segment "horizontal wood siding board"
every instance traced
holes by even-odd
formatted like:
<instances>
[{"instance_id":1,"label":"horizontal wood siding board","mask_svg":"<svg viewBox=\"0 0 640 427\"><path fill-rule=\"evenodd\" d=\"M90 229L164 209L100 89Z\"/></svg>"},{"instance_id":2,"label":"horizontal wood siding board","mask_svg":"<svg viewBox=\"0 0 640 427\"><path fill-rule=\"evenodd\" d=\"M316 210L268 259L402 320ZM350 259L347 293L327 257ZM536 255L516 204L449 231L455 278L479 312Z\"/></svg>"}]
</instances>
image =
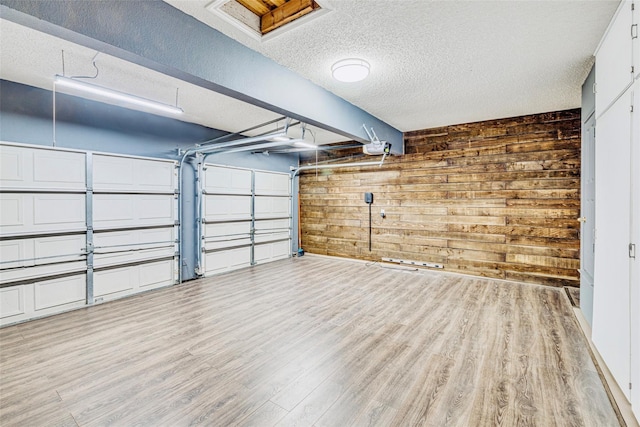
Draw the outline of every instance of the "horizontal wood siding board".
<instances>
[{"instance_id":1,"label":"horizontal wood siding board","mask_svg":"<svg viewBox=\"0 0 640 427\"><path fill-rule=\"evenodd\" d=\"M359 168L306 171L301 174L300 183L302 246L308 252L369 260L379 260L384 257L444 264L444 270L481 276L507 279L552 286L579 286L579 250L580 176L580 111L576 109L405 132L405 156L389 156L382 168ZM318 161L343 158L349 161L371 161L358 148L319 153ZM369 251L369 210L363 199L363 192L373 192L372 219L372 251ZM301 159L313 165L315 156ZM380 209L385 209L385 218L380 217Z\"/></svg>"}]
</instances>

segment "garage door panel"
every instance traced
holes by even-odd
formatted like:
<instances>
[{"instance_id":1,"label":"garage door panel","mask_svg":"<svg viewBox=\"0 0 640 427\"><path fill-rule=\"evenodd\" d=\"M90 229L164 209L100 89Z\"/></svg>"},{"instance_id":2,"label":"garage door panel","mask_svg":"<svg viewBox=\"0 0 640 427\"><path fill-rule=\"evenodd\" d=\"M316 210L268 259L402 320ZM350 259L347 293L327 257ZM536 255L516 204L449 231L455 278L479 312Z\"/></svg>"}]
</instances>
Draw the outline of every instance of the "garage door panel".
<instances>
[{"instance_id":1,"label":"garage door panel","mask_svg":"<svg viewBox=\"0 0 640 427\"><path fill-rule=\"evenodd\" d=\"M86 251L86 239L85 235L71 235L67 236L45 237L33 239L35 265L40 265L61 262L76 261L84 259Z\"/></svg>"},{"instance_id":2,"label":"garage door panel","mask_svg":"<svg viewBox=\"0 0 640 427\"><path fill-rule=\"evenodd\" d=\"M0 229L3 234L7 234L8 231L12 229L23 228L27 228L27 222L33 222L24 217L29 213L33 210L29 209L29 205L32 205L33 199L25 195L15 194L0 194Z\"/></svg>"},{"instance_id":3,"label":"garage door panel","mask_svg":"<svg viewBox=\"0 0 640 427\"><path fill-rule=\"evenodd\" d=\"M205 238L214 237L222 237L229 236L246 235L250 234L251 226L251 221L240 221L236 222L216 223L211 223L205 224L204 229L204 234Z\"/></svg>"},{"instance_id":4,"label":"garage door panel","mask_svg":"<svg viewBox=\"0 0 640 427\"><path fill-rule=\"evenodd\" d=\"M203 188L206 193L221 194L251 194L252 176L251 170L239 168L234 168L210 165L205 165L203 176Z\"/></svg>"},{"instance_id":5,"label":"garage door panel","mask_svg":"<svg viewBox=\"0 0 640 427\"><path fill-rule=\"evenodd\" d=\"M174 216L175 198L172 196L162 196L144 195L146 196L136 198L136 211L139 220L143 222L148 221L159 221L171 223L173 222Z\"/></svg>"},{"instance_id":6,"label":"garage door panel","mask_svg":"<svg viewBox=\"0 0 640 427\"><path fill-rule=\"evenodd\" d=\"M94 243L95 247L94 264L96 268L128 263L169 257L175 255L175 230L172 228L144 229L109 232L99 232L94 234Z\"/></svg>"},{"instance_id":7,"label":"garage door panel","mask_svg":"<svg viewBox=\"0 0 640 427\"><path fill-rule=\"evenodd\" d=\"M25 285L20 285L1 289L0 290L0 317L2 319L20 315L25 313Z\"/></svg>"},{"instance_id":8,"label":"garage door panel","mask_svg":"<svg viewBox=\"0 0 640 427\"><path fill-rule=\"evenodd\" d=\"M131 160L117 157L95 155L93 159L93 173L94 189L130 189L134 180L134 165Z\"/></svg>"},{"instance_id":9,"label":"garage door panel","mask_svg":"<svg viewBox=\"0 0 640 427\"><path fill-rule=\"evenodd\" d=\"M221 241L217 240L205 241L204 246L205 251L223 249L227 248L231 248L239 246L251 246L251 237L244 237L228 241Z\"/></svg>"},{"instance_id":10,"label":"garage door panel","mask_svg":"<svg viewBox=\"0 0 640 427\"><path fill-rule=\"evenodd\" d=\"M175 259L161 260L161 261L99 271L94 272L94 296L100 298L104 301L118 298L146 290L173 284L175 275Z\"/></svg>"},{"instance_id":11,"label":"garage door panel","mask_svg":"<svg viewBox=\"0 0 640 427\"><path fill-rule=\"evenodd\" d=\"M242 222L217 223L209 224L205 224L204 229L204 246L205 250L218 249L228 247L234 247L242 245L251 245L251 221L244 221Z\"/></svg>"},{"instance_id":12,"label":"garage door panel","mask_svg":"<svg viewBox=\"0 0 640 427\"><path fill-rule=\"evenodd\" d=\"M170 245L175 243L175 231L173 227L168 227L164 228L142 229L107 232L98 232L94 234L94 245L97 252L112 252L124 250L146 248Z\"/></svg>"},{"instance_id":13,"label":"garage door panel","mask_svg":"<svg viewBox=\"0 0 640 427\"><path fill-rule=\"evenodd\" d=\"M137 270L131 267L124 267L126 268L113 269L94 272L94 297L98 297L125 291L132 290L136 281L136 276Z\"/></svg>"},{"instance_id":14,"label":"garage door panel","mask_svg":"<svg viewBox=\"0 0 640 427\"><path fill-rule=\"evenodd\" d=\"M33 245L23 240L11 240L9 241L0 241L0 269L6 269L20 267L25 267L33 264Z\"/></svg>"},{"instance_id":15,"label":"garage door panel","mask_svg":"<svg viewBox=\"0 0 640 427\"><path fill-rule=\"evenodd\" d=\"M33 186L40 188L76 188L81 189L85 187L86 172L85 161L85 153L58 152L45 150L34 150L33 165Z\"/></svg>"},{"instance_id":16,"label":"garage door panel","mask_svg":"<svg viewBox=\"0 0 640 427\"><path fill-rule=\"evenodd\" d=\"M28 280L34 280L56 275L73 273L87 270L85 261L76 261L74 262L66 262L54 264L37 265L32 267L0 270L0 284L4 284Z\"/></svg>"},{"instance_id":17,"label":"garage door panel","mask_svg":"<svg viewBox=\"0 0 640 427\"><path fill-rule=\"evenodd\" d=\"M84 259L86 246L85 235L77 235L50 237L43 237L26 239L6 240L0 242L0 269L5 269L19 267L25 267L55 263L72 261L76 261Z\"/></svg>"},{"instance_id":18,"label":"garage door panel","mask_svg":"<svg viewBox=\"0 0 640 427\"><path fill-rule=\"evenodd\" d=\"M259 196L255 196L255 215L256 219L260 218L289 217L290 201L288 197L279 197Z\"/></svg>"},{"instance_id":19,"label":"garage door panel","mask_svg":"<svg viewBox=\"0 0 640 427\"><path fill-rule=\"evenodd\" d=\"M250 260L250 246L232 249L213 252L205 253L204 258L205 275L215 274L247 267L251 265Z\"/></svg>"},{"instance_id":20,"label":"garage door panel","mask_svg":"<svg viewBox=\"0 0 640 427\"><path fill-rule=\"evenodd\" d=\"M85 195L81 194L37 194L33 196L34 204L34 226L50 226L66 225L70 223L82 226L85 224Z\"/></svg>"},{"instance_id":21,"label":"garage door panel","mask_svg":"<svg viewBox=\"0 0 640 427\"><path fill-rule=\"evenodd\" d=\"M257 244L255 247L255 263L262 263L274 261L280 259L288 258L290 249L289 248L289 239L284 241L261 244Z\"/></svg>"},{"instance_id":22,"label":"garage door panel","mask_svg":"<svg viewBox=\"0 0 640 427\"><path fill-rule=\"evenodd\" d=\"M257 244L275 241L280 241L285 239L289 239L289 232L271 233L266 232L255 235L255 243Z\"/></svg>"},{"instance_id":23,"label":"garage door panel","mask_svg":"<svg viewBox=\"0 0 640 427\"><path fill-rule=\"evenodd\" d=\"M290 238L290 218L285 219L267 220L255 220L255 227L256 231L255 238L255 243L262 243L279 240L288 239Z\"/></svg>"},{"instance_id":24,"label":"garage door panel","mask_svg":"<svg viewBox=\"0 0 640 427\"><path fill-rule=\"evenodd\" d=\"M166 193L172 193L176 190L177 174L175 162L104 155L93 155L94 191L112 191Z\"/></svg>"},{"instance_id":25,"label":"garage door panel","mask_svg":"<svg viewBox=\"0 0 640 427\"><path fill-rule=\"evenodd\" d=\"M6 193L0 195L0 228L2 235L23 234L48 233L81 230L85 228L85 194L52 194L30 193Z\"/></svg>"},{"instance_id":26,"label":"garage door panel","mask_svg":"<svg viewBox=\"0 0 640 427\"><path fill-rule=\"evenodd\" d=\"M251 219L251 196L212 195L208 194L204 198L204 210L203 214L205 221L219 221L245 219Z\"/></svg>"},{"instance_id":27,"label":"garage door panel","mask_svg":"<svg viewBox=\"0 0 640 427\"><path fill-rule=\"evenodd\" d=\"M85 154L80 152L60 151L41 148L33 148L4 145L0 145L0 162L1 166L0 177L4 188L18 189L63 190L84 190L86 174L85 169Z\"/></svg>"},{"instance_id":28,"label":"garage door panel","mask_svg":"<svg viewBox=\"0 0 640 427\"><path fill-rule=\"evenodd\" d=\"M277 173L261 171L255 171L255 195L281 195L285 196L289 195L290 189L290 180L288 174Z\"/></svg>"},{"instance_id":29,"label":"garage door panel","mask_svg":"<svg viewBox=\"0 0 640 427\"><path fill-rule=\"evenodd\" d=\"M86 298L86 275L77 275L64 278L39 282L34 285L34 306L36 311L77 302L83 302Z\"/></svg>"},{"instance_id":30,"label":"garage door panel","mask_svg":"<svg viewBox=\"0 0 640 427\"><path fill-rule=\"evenodd\" d=\"M290 227L290 218L284 219L255 220L255 227L257 231L265 231L282 230L286 229L287 231Z\"/></svg>"},{"instance_id":31,"label":"garage door panel","mask_svg":"<svg viewBox=\"0 0 640 427\"><path fill-rule=\"evenodd\" d=\"M94 228L99 229L152 226L159 225L170 225L174 223L176 203L174 195L134 194L95 194L94 199Z\"/></svg>"},{"instance_id":32,"label":"garage door panel","mask_svg":"<svg viewBox=\"0 0 640 427\"><path fill-rule=\"evenodd\" d=\"M147 249L124 252L116 253L96 253L94 256L94 264L95 268L99 268L104 267L124 264L134 262L144 261L169 257L174 255L175 251L173 247L166 247L168 248Z\"/></svg>"},{"instance_id":33,"label":"garage door panel","mask_svg":"<svg viewBox=\"0 0 640 427\"><path fill-rule=\"evenodd\" d=\"M25 179L25 170L27 162L31 161L29 154L17 148L4 146L0 145L0 178L5 186L17 187L24 183Z\"/></svg>"},{"instance_id":34,"label":"garage door panel","mask_svg":"<svg viewBox=\"0 0 640 427\"><path fill-rule=\"evenodd\" d=\"M174 268L175 264L173 260L165 260L158 263L143 264L139 266L138 265L140 281L139 285L141 288L148 289L171 284L173 280L169 280L174 276Z\"/></svg>"}]
</instances>

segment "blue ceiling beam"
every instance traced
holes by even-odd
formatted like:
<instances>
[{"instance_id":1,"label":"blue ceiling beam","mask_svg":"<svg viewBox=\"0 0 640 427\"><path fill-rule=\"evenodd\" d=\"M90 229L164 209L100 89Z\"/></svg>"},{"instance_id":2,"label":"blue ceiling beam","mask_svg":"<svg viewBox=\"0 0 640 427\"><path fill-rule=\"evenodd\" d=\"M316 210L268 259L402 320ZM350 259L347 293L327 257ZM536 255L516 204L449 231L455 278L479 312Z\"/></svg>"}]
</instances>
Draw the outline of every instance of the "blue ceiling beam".
<instances>
[{"instance_id":1,"label":"blue ceiling beam","mask_svg":"<svg viewBox=\"0 0 640 427\"><path fill-rule=\"evenodd\" d=\"M143 66L182 80L342 135L360 142L369 142L362 125L373 127L380 139L390 142L394 153L403 153L403 135L400 131L341 98L164 2L155 0L122 1L118 0L84 1L74 0L0 0L0 16L5 19Z\"/></svg>"}]
</instances>

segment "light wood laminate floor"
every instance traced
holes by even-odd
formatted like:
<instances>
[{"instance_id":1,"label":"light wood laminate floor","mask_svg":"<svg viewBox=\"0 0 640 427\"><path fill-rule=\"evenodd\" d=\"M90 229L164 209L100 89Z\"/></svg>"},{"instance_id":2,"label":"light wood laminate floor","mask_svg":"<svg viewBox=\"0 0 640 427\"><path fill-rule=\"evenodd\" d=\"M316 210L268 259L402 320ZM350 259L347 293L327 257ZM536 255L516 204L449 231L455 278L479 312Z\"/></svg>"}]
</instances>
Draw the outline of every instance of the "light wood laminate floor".
<instances>
[{"instance_id":1,"label":"light wood laminate floor","mask_svg":"<svg viewBox=\"0 0 640 427\"><path fill-rule=\"evenodd\" d=\"M40 320L0 329L0 426L189 426L410 426L619 426L563 289L435 273L394 270L352 261L306 256L238 271Z\"/></svg>"}]
</instances>

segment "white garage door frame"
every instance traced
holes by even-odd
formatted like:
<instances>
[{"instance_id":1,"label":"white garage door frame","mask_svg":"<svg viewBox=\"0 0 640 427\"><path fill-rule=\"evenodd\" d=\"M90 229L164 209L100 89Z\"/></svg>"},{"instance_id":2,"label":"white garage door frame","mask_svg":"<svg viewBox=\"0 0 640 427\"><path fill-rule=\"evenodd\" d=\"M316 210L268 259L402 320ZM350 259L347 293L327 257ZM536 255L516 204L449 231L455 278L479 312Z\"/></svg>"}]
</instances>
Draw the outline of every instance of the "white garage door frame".
<instances>
[{"instance_id":1,"label":"white garage door frame","mask_svg":"<svg viewBox=\"0 0 640 427\"><path fill-rule=\"evenodd\" d=\"M291 257L292 222L291 199L291 179L288 173L246 168L210 163L201 163L198 169L199 195L198 241L199 271L201 275L207 276L276 260Z\"/></svg>"}]
</instances>

